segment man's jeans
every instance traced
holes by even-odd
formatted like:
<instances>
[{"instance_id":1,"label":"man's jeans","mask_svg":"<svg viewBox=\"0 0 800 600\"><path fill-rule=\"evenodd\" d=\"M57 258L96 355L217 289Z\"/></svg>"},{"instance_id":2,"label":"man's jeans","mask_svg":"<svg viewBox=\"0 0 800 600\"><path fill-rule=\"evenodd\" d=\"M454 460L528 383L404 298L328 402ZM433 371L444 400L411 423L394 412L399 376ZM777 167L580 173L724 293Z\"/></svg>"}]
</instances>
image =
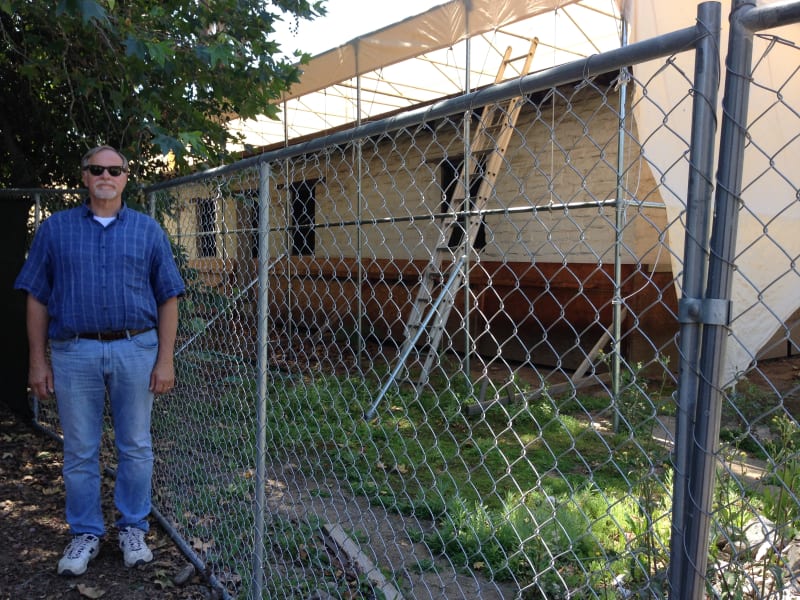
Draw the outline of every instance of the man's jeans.
<instances>
[{"instance_id":1,"label":"man's jeans","mask_svg":"<svg viewBox=\"0 0 800 600\"><path fill-rule=\"evenodd\" d=\"M101 480L99 454L103 428L105 399L108 394L113 422L117 461L114 501L119 514L118 527L134 526L149 531L148 517L151 507L151 488L153 457L150 429L153 395L149 390L150 377L157 356L158 340L156 329L128 339L106 342L77 338L50 342L55 391L63 437L64 462L63 471L66 493L66 519L72 534L89 533L100 536L105 530L101 499Z\"/></svg>"}]
</instances>

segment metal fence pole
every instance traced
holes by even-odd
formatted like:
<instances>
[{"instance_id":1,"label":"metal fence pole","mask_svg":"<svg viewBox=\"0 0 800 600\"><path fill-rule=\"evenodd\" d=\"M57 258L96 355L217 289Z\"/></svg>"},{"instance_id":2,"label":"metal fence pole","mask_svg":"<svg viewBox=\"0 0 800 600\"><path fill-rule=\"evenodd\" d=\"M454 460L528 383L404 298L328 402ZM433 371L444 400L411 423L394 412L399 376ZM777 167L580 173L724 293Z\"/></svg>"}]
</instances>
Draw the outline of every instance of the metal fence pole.
<instances>
[{"instance_id":1,"label":"metal fence pole","mask_svg":"<svg viewBox=\"0 0 800 600\"><path fill-rule=\"evenodd\" d=\"M733 271L732 261L735 251L742 168L745 143L745 129L748 101L749 72L752 53L752 34L743 27L738 17L746 6L743 0L735 0L732 8L725 90L723 98L723 119L721 128L718 179L715 197L716 217L712 225L708 279L705 301L708 306L712 302L729 304ZM714 451L718 443L721 408L720 380L729 314L724 322L707 323L702 333L702 348L699 365L699 381L687 476L687 501L684 508L685 524L687 570L676 597L702 598L707 562L707 549L714 484L715 462Z\"/></svg>"},{"instance_id":2,"label":"metal fence pole","mask_svg":"<svg viewBox=\"0 0 800 600\"><path fill-rule=\"evenodd\" d=\"M676 429L670 572L670 585L673 592L672 597L686 599L696 598L693 579L686 577L688 565L697 564L706 553L707 539L697 540L693 532L687 531L686 495L691 493L687 466L692 460L691 426L696 412L695 399L699 375L696 368L704 312L698 306L702 293L706 270L707 252L707 234L710 217L713 180L714 143L716 128L715 116L719 86L719 50L721 11L719 3L708 3L698 5L698 22L709 33L698 41L695 63L694 103L693 107L684 255L683 296L679 301L680 333L680 370Z\"/></svg>"},{"instance_id":3,"label":"metal fence pole","mask_svg":"<svg viewBox=\"0 0 800 600\"><path fill-rule=\"evenodd\" d=\"M620 376L622 356L621 338L622 328L622 259L621 254L623 243L623 232L628 203L625 194L623 179L625 152L627 87L630 76L628 69L621 69L619 75L619 125L617 141L618 146L617 157L617 181L615 193L615 224L616 228L614 250L614 288L612 330L612 360L611 364L613 397L618 400L620 392ZM627 46L628 42L626 21L622 20L621 47ZM619 431L619 410L614 410L614 430Z\"/></svg>"},{"instance_id":4,"label":"metal fence pole","mask_svg":"<svg viewBox=\"0 0 800 600\"><path fill-rule=\"evenodd\" d=\"M733 279L745 148L747 144L747 122L753 49L753 31L757 22L765 27L775 23L780 14L782 23L787 24L787 19L800 19L800 6L793 2L759 11L752 0L734 0L731 13L720 143L720 152L715 199L715 218L711 235L709 269L705 305L729 306ZM722 371L729 317L727 322L708 322L702 332L702 352L699 365L700 373L695 424L693 433L695 442L691 458L688 492L692 504L686 507L691 519L687 524L688 558L692 560L693 572L684 577L684 592L676 596L683 598L702 598L707 562L707 551L716 457L720 426Z\"/></svg>"},{"instance_id":5,"label":"metal fence pole","mask_svg":"<svg viewBox=\"0 0 800 600\"><path fill-rule=\"evenodd\" d=\"M258 257L257 346L258 360L256 462L254 518L255 540L253 559L253 566L251 599L256 600L262 598L262 591L264 583L264 551L266 492L266 440L267 414L266 401L268 380L268 349L269 329L268 325L269 309L269 275L267 267L269 260L269 233L270 229L269 214L269 184L270 172L269 163L259 163L258 248Z\"/></svg>"}]
</instances>

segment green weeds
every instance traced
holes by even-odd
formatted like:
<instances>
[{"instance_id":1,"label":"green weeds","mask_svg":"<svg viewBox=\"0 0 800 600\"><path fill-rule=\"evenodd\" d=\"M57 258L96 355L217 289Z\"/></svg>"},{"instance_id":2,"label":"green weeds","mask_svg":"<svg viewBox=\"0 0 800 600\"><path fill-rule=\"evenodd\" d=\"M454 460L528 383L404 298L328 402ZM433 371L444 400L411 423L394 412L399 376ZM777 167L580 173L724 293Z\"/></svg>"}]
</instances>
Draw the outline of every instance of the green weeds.
<instances>
[{"instance_id":1,"label":"green weeds","mask_svg":"<svg viewBox=\"0 0 800 600\"><path fill-rule=\"evenodd\" d=\"M267 392L267 445L272 461L293 460L310 480L320 482L319 498L328 496L323 484L342 485L386 510L432 523L425 533L413 530L407 534L458 568L495 580L519 583L525 598L665 597L670 538L673 477L670 448L652 434L665 414L674 414L675 407L666 379L654 382L645 378L639 364L622 377L619 397L597 394L536 395L515 379L514 402L496 403L478 415L468 416L464 408L475 401L475 390L462 381L433 380L429 390L420 394L399 385L389 390L373 420L362 418L381 382L371 378L342 378L321 375L272 379ZM797 422L787 417L774 417L769 428L777 434L762 445L773 461L762 489L744 489L738 479L720 476L715 489L711 565L715 564L723 542L742 539L746 525L759 513L776 523L782 537L794 536L800 513L796 500L800 487ZM246 402L232 393L205 407L205 418L220 425L200 435L203 445L231 464L249 459L242 449L255 447L251 434L225 423L232 411L253 416L255 397ZM281 555L300 555L310 568L327 571L326 558L305 548L317 529L273 522L269 540ZM253 495L252 480L232 479L197 506L184 506L186 514L198 514L221 500L242 508ZM731 568L718 580L725 597L733 599L746 583L747 575ZM408 567L421 573L436 569L435 562L422 560ZM246 553L246 541L234 535L225 542ZM764 568L779 568L780 562L768 555ZM243 389L254 395L255 386L244 382ZM367 582L350 582L365 589ZM742 395L735 404L747 403Z\"/></svg>"}]
</instances>

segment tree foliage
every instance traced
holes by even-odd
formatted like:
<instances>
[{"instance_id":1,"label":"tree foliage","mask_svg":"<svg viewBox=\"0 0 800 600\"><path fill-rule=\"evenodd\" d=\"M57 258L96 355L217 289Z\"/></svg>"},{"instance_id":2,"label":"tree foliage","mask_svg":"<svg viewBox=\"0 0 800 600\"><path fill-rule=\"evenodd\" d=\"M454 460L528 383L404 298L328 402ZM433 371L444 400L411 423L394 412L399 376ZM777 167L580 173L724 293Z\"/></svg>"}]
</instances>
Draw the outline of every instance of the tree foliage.
<instances>
[{"instance_id":1,"label":"tree foliage","mask_svg":"<svg viewBox=\"0 0 800 600\"><path fill-rule=\"evenodd\" d=\"M228 143L242 141L225 127L226 117L277 116L279 95L300 77L300 65L309 59L302 53L287 58L274 40L275 22L289 18L293 24L326 14L322 1L288 0L97 0L0 0L0 90L3 108L0 114L0 187L27 187L78 184L77 161L85 150L102 142L117 146L132 159L132 178L152 181L166 174L165 155L173 154L172 172L185 172L189 165L217 165L226 159Z\"/></svg>"}]
</instances>

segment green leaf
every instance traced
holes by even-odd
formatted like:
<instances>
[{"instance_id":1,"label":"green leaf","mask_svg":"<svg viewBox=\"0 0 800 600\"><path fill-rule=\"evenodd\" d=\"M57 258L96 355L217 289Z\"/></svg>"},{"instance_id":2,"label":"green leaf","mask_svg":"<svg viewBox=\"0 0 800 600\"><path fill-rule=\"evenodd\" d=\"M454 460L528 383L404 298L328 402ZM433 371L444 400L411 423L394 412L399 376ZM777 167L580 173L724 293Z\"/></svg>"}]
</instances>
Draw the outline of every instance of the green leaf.
<instances>
[{"instance_id":1,"label":"green leaf","mask_svg":"<svg viewBox=\"0 0 800 600\"><path fill-rule=\"evenodd\" d=\"M160 66L164 66L168 58L172 58L173 54L172 45L166 41L160 42L145 42L144 44L147 50L147 54L151 60Z\"/></svg>"},{"instance_id":2,"label":"green leaf","mask_svg":"<svg viewBox=\"0 0 800 600\"><path fill-rule=\"evenodd\" d=\"M209 64L213 69L218 65L229 65L232 61L230 60L231 54L230 50L224 46L220 45L215 45L206 49Z\"/></svg>"},{"instance_id":3,"label":"green leaf","mask_svg":"<svg viewBox=\"0 0 800 600\"><path fill-rule=\"evenodd\" d=\"M153 138L152 142L158 147L163 155L168 155L172 153L179 156L184 153L184 146L179 140L173 137L165 135L158 135Z\"/></svg>"},{"instance_id":4,"label":"green leaf","mask_svg":"<svg viewBox=\"0 0 800 600\"><path fill-rule=\"evenodd\" d=\"M147 54L147 49L144 43L140 39L130 36L124 41L126 52L126 56L131 56L145 61Z\"/></svg>"},{"instance_id":5,"label":"green leaf","mask_svg":"<svg viewBox=\"0 0 800 600\"><path fill-rule=\"evenodd\" d=\"M103 7L93 0L60 0L56 12L57 17L67 14L73 15L80 14L83 23L86 24L93 20L106 24L108 23L108 15Z\"/></svg>"}]
</instances>

